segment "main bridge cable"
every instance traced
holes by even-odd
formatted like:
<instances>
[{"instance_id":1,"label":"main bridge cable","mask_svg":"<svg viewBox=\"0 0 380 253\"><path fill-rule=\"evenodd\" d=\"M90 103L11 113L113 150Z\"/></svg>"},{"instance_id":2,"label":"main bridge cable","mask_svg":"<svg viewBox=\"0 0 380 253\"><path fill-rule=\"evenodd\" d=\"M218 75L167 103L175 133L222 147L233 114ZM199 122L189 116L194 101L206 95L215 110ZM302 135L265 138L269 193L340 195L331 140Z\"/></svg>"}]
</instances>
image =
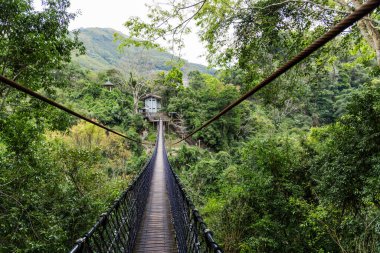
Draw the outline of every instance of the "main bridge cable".
<instances>
[{"instance_id":1,"label":"main bridge cable","mask_svg":"<svg viewBox=\"0 0 380 253\"><path fill-rule=\"evenodd\" d=\"M101 128L104 129L109 132L113 133L126 139L133 142L140 143L147 145L152 145L154 144L138 141L140 140L133 139L127 136L99 123L76 112L50 99L20 84L1 75L0 76L0 81L22 92L34 97L55 107L70 114L88 122Z\"/></svg>"},{"instance_id":2,"label":"main bridge cable","mask_svg":"<svg viewBox=\"0 0 380 253\"><path fill-rule=\"evenodd\" d=\"M380 0L369 0L353 12L348 16L342 20L336 25L306 48L304 50L289 61L279 68L268 77L256 86L250 90L238 99L233 102L226 107L222 110L216 115L207 121L180 140L173 144L177 144L185 140L209 125L215 121L245 100L260 90L283 74L303 60L322 47L341 33L348 28L361 19L365 16L369 14L379 6L380 6Z\"/></svg>"}]
</instances>

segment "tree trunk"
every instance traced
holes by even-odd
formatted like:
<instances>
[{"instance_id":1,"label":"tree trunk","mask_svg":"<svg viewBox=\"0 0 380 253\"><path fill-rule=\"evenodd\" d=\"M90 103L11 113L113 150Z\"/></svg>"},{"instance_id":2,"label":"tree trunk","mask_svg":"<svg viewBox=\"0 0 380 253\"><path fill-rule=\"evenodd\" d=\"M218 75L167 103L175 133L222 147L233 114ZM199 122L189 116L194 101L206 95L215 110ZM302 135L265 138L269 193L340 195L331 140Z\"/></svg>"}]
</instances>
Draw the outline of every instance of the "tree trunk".
<instances>
[{"instance_id":1,"label":"tree trunk","mask_svg":"<svg viewBox=\"0 0 380 253\"><path fill-rule=\"evenodd\" d=\"M138 114L138 110L139 96L138 92L134 91L133 94L133 102L134 114L136 115Z\"/></svg>"},{"instance_id":2,"label":"tree trunk","mask_svg":"<svg viewBox=\"0 0 380 253\"><path fill-rule=\"evenodd\" d=\"M378 29L376 28L375 27L373 21L367 20L366 20L359 21L363 23L364 23L366 28L363 28L363 30L366 29L368 33L368 38L366 39L373 49L375 50L377 59L377 63L380 67L380 33ZM370 42L372 41L373 43Z\"/></svg>"},{"instance_id":3,"label":"tree trunk","mask_svg":"<svg viewBox=\"0 0 380 253\"><path fill-rule=\"evenodd\" d=\"M0 107L0 112L3 111L4 108L6 103L6 99L10 92L10 88L9 87L5 87L4 89L0 91L0 96L1 100Z\"/></svg>"},{"instance_id":4,"label":"tree trunk","mask_svg":"<svg viewBox=\"0 0 380 253\"><path fill-rule=\"evenodd\" d=\"M372 20L364 18L357 23L360 32L364 38L370 46L375 52L378 66L380 66L380 33L379 31L374 24ZM349 4L348 0L336 0L342 5L344 5L347 10L350 11L352 10ZM363 3L363 1L361 0L350 0L353 5L356 9L360 7Z\"/></svg>"},{"instance_id":5,"label":"tree trunk","mask_svg":"<svg viewBox=\"0 0 380 253\"><path fill-rule=\"evenodd\" d=\"M378 29L377 29L372 21L368 19L363 19L358 22L358 26L363 36L372 48L375 50L377 59L377 63L380 67L380 33ZM355 8L359 8L363 3L363 1L361 0L351 0L355 7Z\"/></svg>"}]
</instances>

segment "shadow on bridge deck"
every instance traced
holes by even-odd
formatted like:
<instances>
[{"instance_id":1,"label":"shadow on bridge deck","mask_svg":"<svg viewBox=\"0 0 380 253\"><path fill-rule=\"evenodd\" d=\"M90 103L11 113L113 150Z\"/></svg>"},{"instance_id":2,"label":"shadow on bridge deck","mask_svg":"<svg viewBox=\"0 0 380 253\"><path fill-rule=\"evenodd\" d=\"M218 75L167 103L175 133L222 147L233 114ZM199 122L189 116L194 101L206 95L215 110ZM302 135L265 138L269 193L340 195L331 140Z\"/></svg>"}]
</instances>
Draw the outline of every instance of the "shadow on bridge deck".
<instances>
[{"instance_id":1,"label":"shadow on bridge deck","mask_svg":"<svg viewBox=\"0 0 380 253\"><path fill-rule=\"evenodd\" d=\"M143 218L137 236L134 252L138 253L143 252L158 252L162 253L169 252L178 252L177 245L175 238L175 233L172 221L173 219L171 212L170 204L166 184L166 175L164 165L163 150L164 146L163 137L163 131L162 120L159 126L159 135L157 155L154 167L150 190Z\"/></svg>"}]
</instances>

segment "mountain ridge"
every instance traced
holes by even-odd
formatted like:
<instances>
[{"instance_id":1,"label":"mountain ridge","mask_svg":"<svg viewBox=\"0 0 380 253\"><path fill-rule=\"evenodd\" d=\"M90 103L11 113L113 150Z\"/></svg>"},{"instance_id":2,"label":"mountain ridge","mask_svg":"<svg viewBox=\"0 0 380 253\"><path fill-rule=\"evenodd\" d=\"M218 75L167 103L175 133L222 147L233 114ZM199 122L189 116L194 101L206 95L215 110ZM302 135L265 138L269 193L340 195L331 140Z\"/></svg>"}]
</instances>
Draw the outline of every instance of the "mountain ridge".
<instances>
[{"instance_id":1,"label":"mountain ridge","mask_svg":"<svg viewBox=\"0 0 380 253\"><path fill-rule=\"evenodd\" d=\"M86 49L86 55L74 56L73 61L85 68L95 71L102 71L114 68L124 71L130 71L132 70L144 75L162 71L167 71L171 69L171 66L166 63L177 57L167 52L163 52L156 49L147 49L139 48L134 46L126 47L122 50L119 49L120 42L114 41L114 34L117 33L125 37L126 35L112 28L107 28L92 27L88 28L80 28L78 31L79 40L82 41ZM215 71L200 64L189 62L183 59L184 63L183 67L181 68L186 76L191 71L197 70L203 73L213 74Z\"/></svg>"}]
</instances>

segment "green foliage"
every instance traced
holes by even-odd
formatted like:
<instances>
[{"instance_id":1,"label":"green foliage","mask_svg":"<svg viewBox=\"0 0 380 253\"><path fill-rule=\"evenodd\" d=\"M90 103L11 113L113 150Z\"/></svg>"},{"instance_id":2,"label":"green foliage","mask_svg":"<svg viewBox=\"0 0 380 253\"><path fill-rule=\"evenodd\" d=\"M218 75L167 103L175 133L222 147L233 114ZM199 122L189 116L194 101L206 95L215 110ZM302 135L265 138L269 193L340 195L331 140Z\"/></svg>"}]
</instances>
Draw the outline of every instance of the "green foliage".
<instances>
[{"instance_id":1,"label":"green foliage","mask_svg":"<svg viewBox=\"0 0 380 253\"><path fill-rule=\"evenodd\" d=\"M212 76L205 74L198 74L194 73L189 81L191 87L179 91L177 96L170 98L167 110L171 112L176 112L182 115L188 125L195 128L199 126L218 112L239 96L239 93L235 86L222 84L219 80ZM238 133L240 129L241 115L245 111L238 107L237 109L229 113L224 117L207 128L203 131L193 137L201 140L210 147L218 149L228 146L231 142L233 140L238 138Z\"/></svg>"},{"instance_id":2,"label":"green foliage","mask_svg":"<svg viewBox=\"0 0 380 253\"><path fill-rule=\"evenodd\" d=\"M91 125L80 123L76 126L77 120L63 112L2 85L0 91L0 252L67 252L77 238L83 235L94 224L98 217L129 184L140 168L142 161L133 157L137 153L143 153L141 145L136 144L132 147L121 138L117 138ZM76 33L70 35L67 24L76 16L68 11L69 1L61 0L44 1L43 11L33 11L32 1L1 1L0 25L0 69L2 74L65 104L80 112L97 119L103 123L114 125L121 129L129 129L128 134L138 139L137 131L141 131L141 118L131 118L131 97L116 89L110 92L101 87L97 76L74 65L67 65L73 53L83 53L83 46L77 39ZM141 159L147 158L142 154Z\"/></svg>"},{"instance_id":3,"label":"green foliage","mask_svg":"<svg viewBox=\"0 0 380 253\"><path fill-rule=\"evenodd\" d=\"M131 160L128 164L129 170L127 175L125 168L131 153L126 151L122 138L113 136L107 136L104 131L90 124L81 124L71 129L68 135L57 132L50 133L47 137L42 135L41 126L37 117L31 119L30 110L23 113L16 113L1 122L1 129L0 141L1 145L0 174L1 193L0 218L1 223L0 242L0 251L9 252L19 251L36 252L66 252L77 238L89 229L97 219L99 213L103 212L112 201L119 196L120 192L125 189L137 171Z\"/></svg>"},{"instance_id":4,"label":"green foliage","mask_svg":"<svg viewBox=\"0 0 380 253\"><path fill-rule=\"evenodd\" d=\"M350 94L347 99L346 113L334 123L311 131L294 128L298 123L296 117L286 119L276 124L276 118L271 118L266 107L256 106L248 118L248 125L255 126L245 133L250 137L245 140L234 143L227 153L223 151L212 153L196 148L181 148L172 161L196 204L204 215L208 224L226 251L231 252L378 252L379 203L379 138L379 82L375 79L371 84L363 86Z\"/></svg>"},{"instance_id":5,"label":"green foliage","mask_svg":"<svg viewBox=\"0 0 380 253\"><path fill-rule=\"evenodd\" d=\"M204 77L199 71L193 71L188 74L189 79L189 87L190 87L194 90L196 90L201 89L204 85L205 82Z\"/></svg>"},{"instance_id":6,"label":"green foliage","mask_svg":"<svg viewBox=\"0 0 380 253\"><path fill-rule=\"evenodd\" d=\"M334 124L318 129L312 131L310 142L315 145L316 157L314 168L317 181L323 182L318 187L319 193L327 200L343 211L351 211L356 213L364 206L370 203L378 205L379 180L380 176L379 171L380 151L378 143L380 143L379 134L380 130L379 126L380 114L380 91L378 81L373 84L363 88L352 94L350 101L347 107L347 113Z\"/></svg>"},{"instance_id":7,"label":"green foliage","mask_svg":"<svg viewBox=\"0 0 380 253\"><path fill-rule=\"evenodd\" d=\"M151 49L145 49L133 46L123 47L123 42L120 42L127 36L117 31L109 28L84 28L79 30L78 37L83 43L86 48L86 54L73 58L73 61L85 68L95 71L104 71L109 69L132 70L139 73L141 75L151 75L152 72L168 71L172 68L167 63L173 60L173 55L159 50ZM214 72L199 64L191 63L184 61L184 65L182 69L186 75L190 71L198 70L202 72L211 74ZM123 49L117 49L121 47ZM131 41L136 42L136 40Z\"/></svg>"},{"instance_id":8,"label":"green foliage","mask_svg":"<svg viewBox=\"0 0 380 253\"><path fill-rule=\"evenodd\" d=\"M62 68L65 62L69 62L71 57L71 51L77 49L82 54L84 50L75 33L71 38L68 28L68 24L76 15L67 11L70 5L69 1L63 0L45 1L43 11L34 11L31 1L23 0L17 0L15 1L1 1L0 6L1 11L0 18L0 35L1 33L0 42L0 56L1 62L0 64L1 74L23 82L29 87L37 89L43 87L48 87L54 80L53 71Z\"/></svg>"},{"instance_id":9,"label":"green foliage","mask_svg":"<svg viewBox=\"0 0 380 253\"><path fill-rule=\"evenodd\" d=\"M166 72L161 72L159 75L159 79L156 80L157 86L158 86L160 90L159 92L162 97L162 101L164 106L167 106L168 104L169 99L174 97L178 97L179 92L184 89L183 84L183 74L180 69L176 68L178 67L173 67L169 72L165 73Z\"/></svg>"},{"instance_id":10,"label":"green foliage","mask_svg":"<svg viewBox=\"0 0 380 253\"><path fill-rule=\"evenodd\" d=\"M219 77L226 83L231 83L240 86L242 91L246 92L325 32L331 26L346 15L355 3L351 1L285 1L279 2L275 0L241 1L237 0L212 0L208 1L180 1L169 3L165 6L158 3L149 4L148 22L131 18L127 23L127 29L136 37L146 41L156 42L158 38L166 39L170 35L180 48L183 42L182 31L190 28L189 22L195 22L199 36L206 45L208 59L211 64L224 68L220 71ZM334 99L340 95L335 92L335 76L341 74L336 72L338 68L335 64L339 58L368 66L375 64L373 48L372 41L368 46L367 40L359 36L357 26L345 34L336 39L314 54L278 80L255 95L268 104L274 104L276 108L288 106L290 98L299 106L293 110L309 110L314 125L330 123L343 112L341 107L330 109L336 105ZM328 90L326 94L316 94L314 104L309 104L310 100L308 96L316 85L321 85ZM377 23L378 16L375 12L371 17ZM378 33L378 28L374 28L373 33ZM361 34L367 33L361 30Z\"/></svg>"},{"instance_id":11,"label":"green foliage","mask_svg":"<svg viewBox=\"0 0 380 253\"><path fill-rule=\"evenodd\" d=\"M193 137L205 148L184 146L170 151L172 164L182 179L189 193L226 252L379 252L380 178L380 87L370 45L355 37L358 31L354 28L245 102ZM17 0L1 3L0 26L1 68L3 73L88 116L113 127L136 139L148 131L146 139L153 142L154 132L136 111L140 94L126 88L126 83L136 89L139 80L131 76L128 83L121 69L142 75L153 70L161 70L150 90L161 93L168 111L177 113L184 119L188 130L195 129L260 81L288 58L307 45L347 11L333 1L287 1L263 0L253 1L215 0L195 2L172 1L173 13L159 7L150 9L153 26L135 18L126 22L131 36L115 35L112 29L82 29L78 36L87 48L87 55L74 58L88 70L68 64L72 55L84 51L76 35L68 35L68 24L76 15L66 12L70 2L63 0L46 1L42 11L34 11L30 1ZM131 143L91 125L79 122L59 111L16 92L10 92L4 85L0 90L0 252L64 252L95 222L97 218L131 181L148 157L139 143ZM224 67L213 76L202 66L188 64L173 66L166 64L172 55L154 50L157 42L150 39L173 32L186 33L188 17L195 19L208 49L210 62ZM108 78L116 85L111 92L101 86ZM134 45L121 52L115 50L119 46ZM189 87L185 87L183 81L188 73ZM174 42L181 48L181 38L174 38ZM135 46L150 47L147 51L139 50ZM98 74L87 69L104 70ZM379 18L377 12L369 18ZM140 34L143 40L135 40Z\"/></svg>"}]
</instances>

